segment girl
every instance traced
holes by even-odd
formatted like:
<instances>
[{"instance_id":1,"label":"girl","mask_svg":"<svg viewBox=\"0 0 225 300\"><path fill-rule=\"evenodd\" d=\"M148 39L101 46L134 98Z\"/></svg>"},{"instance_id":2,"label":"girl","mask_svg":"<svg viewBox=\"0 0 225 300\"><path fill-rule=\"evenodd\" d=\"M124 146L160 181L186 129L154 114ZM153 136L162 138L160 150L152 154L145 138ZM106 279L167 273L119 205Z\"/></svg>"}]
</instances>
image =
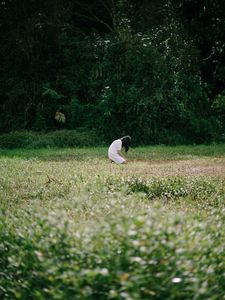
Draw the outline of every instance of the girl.
<instances>
[{"instance_id":1,"label":"girl","mask_svg":"<svg viewBox=\"0 0 225 300\"><path fill-rule=\"evenodd\" d=\"M131 137L129 136L125 136L121 138L114 141L113 141L108 150L108 156L111 161L113 161L118 164L125 164L127 163L127 159L122 156L120 150L121 152L122 147L124 147L126 153L129 149L130 144L131 140Z\"/></svg>"}]
</instances>

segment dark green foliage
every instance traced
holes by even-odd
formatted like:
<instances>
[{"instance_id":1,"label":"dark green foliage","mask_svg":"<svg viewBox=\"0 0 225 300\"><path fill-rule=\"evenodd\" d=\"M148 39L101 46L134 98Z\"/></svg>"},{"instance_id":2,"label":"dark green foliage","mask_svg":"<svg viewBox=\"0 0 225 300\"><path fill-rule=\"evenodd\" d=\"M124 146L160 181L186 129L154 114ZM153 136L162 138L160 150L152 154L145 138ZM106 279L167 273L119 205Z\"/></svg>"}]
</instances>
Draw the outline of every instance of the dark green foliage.
<instances>
[{"instance_id":1,"label":"dark green foliage","mask_svg":"<svg viewBox=\"0 0 225 300\"><path fill-rule=\"evenodd\" d=\"M57 147L75 147L94 146L101 145L102 141L100 137L94 132L82 130L70 130L72 131L66 130L62 130L60 131L52 132L45 135L46 139L48 139Z\"/></svg>"},{"instance_id":2,"label":"dark green foliage","mask_svg":"<svg viewBox=\"0 0 225 300\"><path fill-rule=\"evenodd\" d=\"M12 132L8 134L4 134L0 136L0 148L4 149L25 148L36 148L67 147L74 147L95 146L103 144L102 138L93 131L84 130L80 129L78 130L60 130L52 132L47 133L23 132Z\"/></svg>"},{"instance_id":3,"label":"dark green foliage","mask_svg":"<svg viewBox=\"0 0 225 300\"><path fill-rule=\"evenodd\" d=\"M5 149L22 148L26 148L34 142L35 138L34 134L33 134L30 132L25 132L19 131L21 132L13 132L6 134L1 135L0 138L0 148Z\"/></svg>"},{"instance_id":4,"label":"dark green foliage","mask_svg":"<svg viewBox=\"0 0 225 300\"><path fill-rule=\"evenodd\" d=\"M115 1L55 1L49 1L44 4L23 1L22 6L19 0L1 2L0 7L1 46L0 53L1 68L0 89L0 133L18 130L51 131L59 129L75 129L80 128L93 129L102 134L105 140L109 141L124 134L131 134L137 143L142 144L162 143L167 144L198 143L223 140L225 123L224 114L218 107L224 87L224 13L222 1L182 1L178 0L168 1L135 1L131 0ZM65 117L56 118L57 113Z\"/></svg>"}]
</instances>

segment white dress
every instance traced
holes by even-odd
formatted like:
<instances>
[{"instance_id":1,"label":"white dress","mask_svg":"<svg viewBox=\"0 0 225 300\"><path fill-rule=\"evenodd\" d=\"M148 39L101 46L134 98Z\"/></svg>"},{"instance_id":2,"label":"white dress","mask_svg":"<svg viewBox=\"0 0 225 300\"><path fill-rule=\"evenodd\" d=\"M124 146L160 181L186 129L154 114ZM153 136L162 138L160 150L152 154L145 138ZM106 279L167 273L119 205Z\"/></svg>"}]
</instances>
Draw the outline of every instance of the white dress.
<instances>
[{"instance_id":1,"label":"white dress","mask_svg":"<svg viewBox=\"0 0 225 300\"><path fill-rule=\"evenodd\" d=\"M108 155L109 159L113 161L118 164L121 164L125 162L125 159L118 154L118 151L121 151L122 147L122 141L120 139L116 139L118 140L113 141L108 150Z\"/></svg>"}]
</instances>

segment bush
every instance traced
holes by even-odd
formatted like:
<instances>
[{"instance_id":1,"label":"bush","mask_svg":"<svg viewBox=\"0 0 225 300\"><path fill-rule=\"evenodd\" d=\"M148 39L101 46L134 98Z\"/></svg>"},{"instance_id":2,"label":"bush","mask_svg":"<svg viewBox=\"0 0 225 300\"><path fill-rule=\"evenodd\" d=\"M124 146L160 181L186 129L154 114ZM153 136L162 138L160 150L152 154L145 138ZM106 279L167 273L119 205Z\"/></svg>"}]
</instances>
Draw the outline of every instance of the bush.
<instances>
[{"instance_id":1,"label":"bush","mask_svg":"<svg viewBox=\"0 0 225 300\"><path fill-rule=\"evenodd\" d=\"M97 133L93 131L80 129L81 130L61 130L47 133L25 132L13 132L6 134L0 135L0 148L4 149L25 148L29 148L64 147L75 147L94 146L103 144L101 137Z\"/></svg>"},{"instance_id":2,"label":"bush","mask_svg":"<svg viewBox=\"0 0 225 300\"><path fill-rule=\"evenodd\" d=\"M47 139L53 142L53 144L57 147L74 147L93 146L100 145L102 142L99 137L95 132L82 130L70 130L61 130L59 131L51 132L46 135Z\"/></svg>"},{"instance_id":3,"label":"bush","mask_svg":"<svg viewBox=\"0 0 225 300\"><path fill-rule=\"evenodd\" d=\"M31 144L32 144L35 139L33 134L30 132L23 131L19 132L13 132L6 134L1 135L0 138L0 148L6 149L21 148L26 148Z\"/></svg>"}]
</instances>

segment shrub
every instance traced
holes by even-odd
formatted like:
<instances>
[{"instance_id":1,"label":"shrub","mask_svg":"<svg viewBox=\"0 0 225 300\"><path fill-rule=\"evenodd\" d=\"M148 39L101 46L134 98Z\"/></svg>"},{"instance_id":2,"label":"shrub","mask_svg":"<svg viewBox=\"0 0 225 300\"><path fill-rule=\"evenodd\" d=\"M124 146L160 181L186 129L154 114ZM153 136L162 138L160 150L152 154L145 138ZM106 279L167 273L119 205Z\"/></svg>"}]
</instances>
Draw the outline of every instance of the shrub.
<instances>
[{"instance_id":1,"label":"shrub","mask_svg":"<svg viewBox=\"0 0 225 300\"><path fill-rule=\"evenodd\" d=\"M0 148L4 149L23 148L35 148L58 147L76 147L93 146L100 145L103 143L101 138L96 132L88 130L81 129L79 130L60 130L52 132L47 133L27 132L13 132L6 134L0 135Z\"/></svg>"},{"instance_id":2,"label":"shrub","mask_svg":"<svg viewBox=\"0 0 225 300\"><path fill-rule=\"evenodd\" d=\"M51 140L56 147L77 147L90 146L94 146L98 145L102 142L99 137L95 132L82 130L59 130L61 131L56 131L48 133L46 136L49 140Z\"/></svg>"},{"instance_id":3,"label":"shrub","mask_svg":"<svg viewBox=\"0 0 225 300\"><path fill-rule=\"evenodd\" d=\"M6 134L4 134L0 136L0 148L12 149L15 148L25 148L32 144L34 140L34 135L30 132L23 131L19 132L15 131L17 132L13 132Z\"/></svg>"}]
</instances>

